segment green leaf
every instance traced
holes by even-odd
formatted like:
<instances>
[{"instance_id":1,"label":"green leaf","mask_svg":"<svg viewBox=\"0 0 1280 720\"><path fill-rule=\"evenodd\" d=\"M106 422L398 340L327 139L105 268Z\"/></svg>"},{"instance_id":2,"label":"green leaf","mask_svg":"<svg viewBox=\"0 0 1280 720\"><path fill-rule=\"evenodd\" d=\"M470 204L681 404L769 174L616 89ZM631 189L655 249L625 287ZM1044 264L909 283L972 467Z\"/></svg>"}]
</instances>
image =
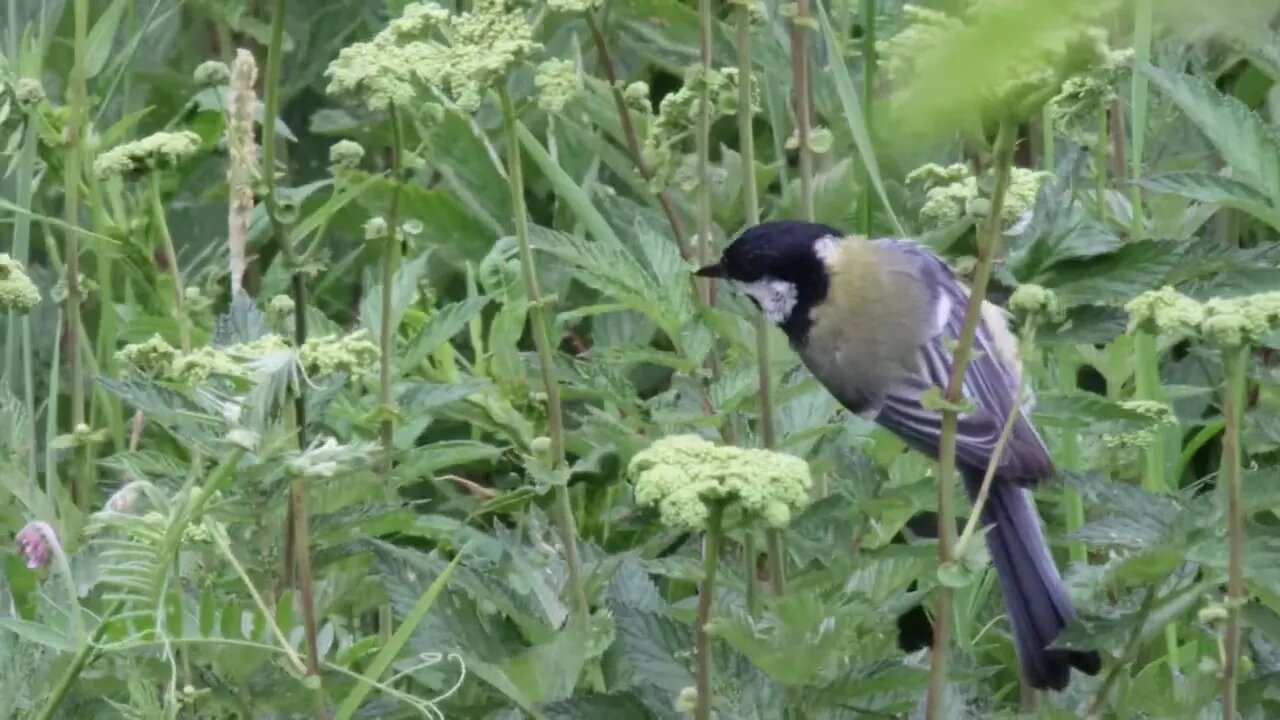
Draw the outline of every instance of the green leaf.
<instances>
[{"instance_id":1,"label":"green leaf","mask_svg":"<svg viewBox=\"0 0 1280 720\"><path fill-rule=\"evenodd\" d=\"M471 319L480 313L489 302L489 297L477 296L443 306L435 311L420 329L418 335L399 360L403 367L412 367L437 348L450 340L468 326Z\"/></svg>"},{"instance_id":2,"label":"green leaf","mask_svg":"<svg viewBox=\"0 0 1280 720\"><path fill-rule=\"evenodd\" d=\"M494 459L501 454L501 449L479 441L454 440L437 442L423 447L416 448L409 459L405 462L406 474L424 476L446 469Z\"/></svg>"},{"instance_id":3,"label":"green leaf","mask_svg":"<svg viewBox=\"0 0 1280 720\"><path fill-rule=\"evenodd\" d=\"M392 282L391 307L391 327L394 334L418 290L418 285L426 273L430 252L425 252L407 260L395 273ZM362 324L372 337L379 337L383 311L381 297L381 282L370 289L360 303L360 313Z\"/></svg>"},{"instance_id":4,"label":"green leaf","mask_svg":"<svg viewBox=\"0 0 1280 720\"><path fill-rule=\"evenodd\" d=\"M405 646L409 638L428 613L437 598L448 582L458 564L468 548L464 547L457 553L453 559L428 587L410 611L400 621L395 632L371 662L362 676L362 681L344 699L337 712L334 720L347 720L351 717L378 680Z\"/></svg>"},{"instance_id":5,"label":"green leaf","mask_svg":"<svg viewBox=\"0 0 1280 720\"><path fill-rule=\"evenodd\" d=\"M693 643L692 630L659 612L645 611L612 604L616 620L616 641L607 654L617 663L614 671L618 676L611 684L621 688L636 685L652 685L674 695L684 688L695 684L690 653ZM682 656L689 658L683 661L676 659Z\"/></svg>"},{"instance_id":6,"label":"green leaf","mask_svg":"<svg viewBox=\"0 0 1280 720\"><path fill-rule=\"evenodd\" d=\"M118 27L123 11L130 4L124 0L114 0L103 12L88 33L83 60L86 80L93 78L101 71L111 54L112 46L116 37Z\"/></svg>"},{"instance_id":7,"label":"green leaf","mask_svg":"<svg viewBox=\"0 0 1280 720\"><path fill-rule=\"evenodd\" d=\"M78 649L78 643L73 639L44 624L24 620L16 618L2 617L0 621L0 628L7 629L28 640L61 652L73 652Z\"/></svg>"},{"instance_id":8,"label":"green leaf","mask_svg":"<svg viewBox=\"0 0 1280 720\"><path fill-rule=\"evenodd\" d=\"M1142 63L1135 63L1137 70L1148 75L1155 84L1200 130L1241 180L1272 200L1273 205L1280 200L1280 135L1238 99L1220 92L1208 81L1198 76L1172 72Z\"/></svg>"},{"instance_id":9,"label":"green leaf","mask_svg":"<svg viewBox=\"0 0 1280 720\"><path fill-rule=\"evenodd\" d=\"M616 691L611 693L587 694L548 704L545 708L548 720L652 720L654 716L649 711L644 702L632 691Z\"/></svg>"},{"instance_id":10,"label":"green leaf","mask_svg":"<svg viewBox=\"0 0 1280 720\"><path fill-rule=\"evenodd\" d=\"M583 189L580 183L571 178L555 161L538 140L523 123L519 123L516 128L520 143L528 155L550 181L555 191L572 209L588 230L598 241L620 246L620 241L602 214L596 209L591 197Z\"/></svg>"},{"instance_id":11,"label":"green leaf","mask_svg":"<svg viewBox=\"0 0 1280 720\"><path fill-rule=\"evenodd\" d=\"M853 81L843 61L838 40L822 3L815 4L823 33L829 65L827 72L834 81L841 100L844 116L868 176L878 195L896 233L901 237L907 234L896 215L885 191L876 154Z\"/></svg>"},{"instance_id":12,"label":"green leaf","mask_svg":"<svg viewBox=\"0 0 1280 720\"><path fill-rule=\"evenodd\" d=\"M1140 181L1143 186L1155 191L1174 194L1190 199L1219 206L1237 209L1265 222L1274 229L1280 230L1280 211L1273 206L1271 200L1248 184L1219 175L1201 172L1181 172L1165 174Z\"/></svg>"}]
</instances>

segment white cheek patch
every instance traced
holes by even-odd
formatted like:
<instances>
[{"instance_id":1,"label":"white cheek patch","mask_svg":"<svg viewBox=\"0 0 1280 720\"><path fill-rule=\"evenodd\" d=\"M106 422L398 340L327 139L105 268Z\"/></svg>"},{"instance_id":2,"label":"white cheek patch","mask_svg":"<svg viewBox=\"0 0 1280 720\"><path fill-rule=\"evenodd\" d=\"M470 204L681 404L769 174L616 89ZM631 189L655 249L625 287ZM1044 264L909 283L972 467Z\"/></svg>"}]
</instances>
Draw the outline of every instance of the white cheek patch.
<instances>
[{"instance_id":1,"label":"white cheek patch","mask_svg":"<svg viewBox=\"0 0 1280 720\"><path fill-rule=\"evenodd\" d=\"M829 267L834 267L840 246L840 238L833 236L826 236L817 240L814 244L814 253Z\"/></svg>"},{"instance_id":2,"label":"white cheek patch","mask_svg":"<svg viewBox=\"0 0 1280 720\"><path fill-rule=\"evenodd\" d=\"M757 302L766 318L775 324L784 322L789 318L797 303L798 294L796 286L792 283L775 279L765 278L751 283L738 283L739 288Z\"/></svg>"}]
</instances>

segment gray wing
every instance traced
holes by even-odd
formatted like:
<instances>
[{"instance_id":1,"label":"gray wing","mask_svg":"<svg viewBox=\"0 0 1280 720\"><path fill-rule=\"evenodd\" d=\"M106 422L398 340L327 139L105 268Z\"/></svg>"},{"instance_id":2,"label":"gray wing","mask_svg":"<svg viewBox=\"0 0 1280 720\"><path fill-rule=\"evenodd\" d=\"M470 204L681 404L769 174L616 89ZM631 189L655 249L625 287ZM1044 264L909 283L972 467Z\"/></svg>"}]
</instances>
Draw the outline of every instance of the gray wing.
<instances>
[{"instance_id":1,"label":"gray wing","mask_svg":"<svg viewBox=\"0 0 1280 720\"><path fill-rule=\"evenodd\" d=\"M1003 333L985 313L977 329L974 348L965 375L962 392L974 409L959 416L956 444L957 465L985 472L1009 413L1018 413L997 468L997 476L1020 483L1029 483L1051 476L1054 470L1046 447L1017 402L1019 373L1000 352L1000 337L1010 337L1007 330ZM886 251L903 253L915 263L929 291L934 323L919 351L919 373L901 378L886 393L874 420L922 452L937 457L941 445L941 412L924 408L920 399L931 387L947 388L955 359L951 349L961 335L970 292L935 254L912 243L886 239L878 241Z\"/></svg>"}]
</instances>

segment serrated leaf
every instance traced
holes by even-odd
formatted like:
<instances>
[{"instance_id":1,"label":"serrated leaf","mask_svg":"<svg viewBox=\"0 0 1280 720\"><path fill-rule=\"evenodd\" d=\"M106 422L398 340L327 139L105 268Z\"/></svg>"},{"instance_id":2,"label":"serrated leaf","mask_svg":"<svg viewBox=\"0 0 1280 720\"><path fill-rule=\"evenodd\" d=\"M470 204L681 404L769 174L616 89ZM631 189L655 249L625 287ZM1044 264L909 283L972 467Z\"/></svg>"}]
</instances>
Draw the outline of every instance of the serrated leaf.
<instances>
[{"instance_id":1,"label":"serrated leaf","mask_svg":"<svg viewBox=\"0 0 1280 720\"><path fill-rule=\"evenodd\" d=\"M1140 184L1153 191L1174 194L1190 199L1223 207L1233 208L1249 214L1280 231L1280 211L1275 208L1271 199L1248 184L1224 176L1202 172L1179 172L1161 175L1141 180Z\"/></svg>"},{"instance_id":2,"label":"serrated leaf","mask_svg":"<svg viewBox=\"0 0 1280 720\"><path fill-rule=\"evenodd\" d=\"M397 329L417 290L418 284L425 275L430 252L424 252L409 259L395 272L392 283L390 324L393 332ZM381 282L370 288L360 304L360 316L363 327L374 337L379 336L383 312L381 297Z\"/></svg>"},{"instance_id":3,"label":"serrated leaf","mask_svg":"<svg viewBox=\"0 0 1280 720\"><path fill-rule=\"evenodd\" d=\"M1280 135L1238 99L1217 90L1212 83L1198 76L1172 72L1140 62L1135 64L1138 71L1146 74L1153 82L1201 131L1238 175L1239 179L1274 201L1280 198Z\"/></svg>"},{"instance_id":4,"label":"serrated leaf","mask_svg":"<svg viewBox=\"0 0 1280 720\"><path fill-rule=\"evenodd\" d=\"M420 329L418 335L398 361L405 367L412 367L437 348L450 340L468 326L469 322L489 304L489 297L479 296L446 305L436 310Z\"/></svg>"},{"instance_id":5,"label":"serrated leaf","mask_svg":"<svg viewBox=\"0 0 1280 720\"><path fill-rule=\"evenodd\" d=\"M582 695L545 705L546 717L550 720L652 720L653 718L643 701L632 691L617 691L608 693Z\"/></svg>"},{"instance_id":6,"label":"serrated leaf","mask_svg":"<svg viewBox=\"0 0 1280 720\"><path fill-rule=\"evenodd\" d=\"M0 618L0 628L7 629L32 642L63 652L74 652L78 647L78 643L73 639L44 624L13 618Z\"/></svg>"}]
</instances>

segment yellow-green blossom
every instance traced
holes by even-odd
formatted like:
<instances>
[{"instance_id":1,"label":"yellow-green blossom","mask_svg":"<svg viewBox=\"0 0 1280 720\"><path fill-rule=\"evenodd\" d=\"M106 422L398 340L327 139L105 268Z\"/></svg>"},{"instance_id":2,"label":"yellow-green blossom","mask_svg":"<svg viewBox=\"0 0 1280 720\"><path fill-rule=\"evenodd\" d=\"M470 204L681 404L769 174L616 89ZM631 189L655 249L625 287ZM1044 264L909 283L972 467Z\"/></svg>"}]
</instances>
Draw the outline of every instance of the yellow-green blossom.
<instances>
[{"instance_id":1,"label":"yellow-green blossom","mask_svg":"<svg viewBox=\"0 0 1280 720\"><path fill-rule=\"evenodd\" d=\"M547 0L547 8L553 11L570 13L577 12L588 12L603 6L603 0Z\"/></svg>"},{"instance_id":2,"label":"yellow-green blossom","mask_svg":"<svg viewBox=\"0 0 1280 720\"><path fill-rule=\"evenodd\" d=\"M560 113L569 101L578 95L582 88L582 81L576 64L570 60L549 60L539 64L535 78L535 86L538 90L537 103L540 108L551 113Z\"/></svg>"},{"instance_id":3,"label":"yellow-green blossom","mask_svg":"<svg viewBox=\"0 0 1280 720\"><path fill-rule=\"evenodd\" d=\"M645 81L637 81L626 85L623 89L623 94L624 100L628 107L633 110L644 114L648 114L652 112L650 100L650 87Z\"/></svg>"},{"instance_id":4,"label":"yellow-green blossom","mask_svg":"<svg viewBox=\"0 0 1280 720\"><path fill-rule=\"evenodd\" d=\"M293 298L288 295L282 294L274 295L268 302L267 307L268 314L273 316L282 318L291 314L295 308L295 302Z\"/></svg>"},{"instance_id":5,"label":"yellow-green blossom","mask_svg":"<svg viewBox=\"0 0 1280 720\"><path fill-rule=\"evenodd\" d=\"M1203 305L1205 316L1200 325L1201 336L1209 342L1228 347L1255 343L1280 325L1280 290L1248 296L1228 298L1213 298Z\"/></svg>"},{"instance_id":6,"label":"yellow-green blossom","mask_svg":"<svg viewBox=\"0 0 1280 720\"><path fill-rule=\"evenodd\" d=\"M231 76L231 71L228 65L220 61L212 60L201 63L194 72L193 76L198 85L213 86L226 84Z\"/></svg>"},{"instance_id":7,"label":"yellow-green blossom","mask_svg":"<svg viewBox=\"0 0 1280 720\"><path fill-rule=\"evenodd\" d=\"M379 347L369 340L367 330L362 329L344 336L329 335L308 339L299 350L299 360L308 375L320 375L338 372L344 372L351 375L358 375L376 366L380 357Z\"/></svg>"},{"instance_id":8,"label":"yellow-green blossom","mask_svg":"<svg viewBox=\"0 0 1280 720\"><path fill-rule=\"evenodd\" d=\"M121 365L153 377L167 377L171 372L173 361L178 357L178 351L163 339L158 333L142 343L128 344L115 353L115 359Z\"/></svg>"},{"instance_id":9,"label":"yellow-green blossom","mask_svg":"<svg viewBox=\"0 0 1280 720\"><path fill-rule=\"evenodd\" d=\"M159 132L137 141L120 145L99 155L94 163L94 171L98 177L103 178L114 176L129 177L155 170L171 169L177 166L184 160L196 154L200 148L200 136L190 131Z\"/></svg>"},{"instance_id":10,"label":"yellow-green blossom","mask_svg":"<svg viewBox=\"0 0 1280 720\"><path fill-rule=\"evenodd\" d=\"M359 143L345 139L337 142L330 147L329 154L331 169L351 169L357 167L365 157L365 150Z\"/></svg>"},{"instance_id":11,"label":"yellow-green blossom","mask_svg":"<svg viewBox=\"0 0 1280 720\"><path fill-rule=\"evenodd\" d=\"M713 69L705 74L700 64L687 67L682 88L665 96L659 106L658 114L649 127L642 151L643 158L654 170L653 185L661 187L667 184L677 168L676 149L697 124L701 111L701 94L705 86L712 118L737 115L739 76L736 68ZM752 114L761 111L759 82L752 77L747 79L750 84L750 99Z\"/></svg>"},{"instance_id":12,"label":"yellow-green blossom","mask_svg":"<svg viewBox=\"0 0 1280 720\"><path fill-rule=\"evenodd\" d=\"M1114 88L1133 53L1131 49L1109 50L1104 47L1097 65L1078 75L1067 78L1062 84L1058 92L1049 102L1049 106L1054 129L1060 134L1070 138L1081 145L1090 146L1097 142L1098 113L1111 105L1117 96ZM1105 37L1102 41L1105 47Z\"/></svg>"},{"instance_id":13,"label":"yellow-green blossom","mask_svg":"<svg viewBox=\"0 0 1280 720\"><path fill-rule=\"evenodd\" d=\"M1011 311L1025 317L1061 318L1062 314L1062 309L1058 298L1054 292L1042 286L1031 283L1026 283L1018 286L1009 298L1008 306Z\"/></svg>"},{"instance_id":14,"label":"yellow-green blossom","mask_svg":"<svg viewBox=\"0 0 1280 720\"><path fill-rule=\"evenodd\" d=\"M1124 307L1130 316L1129 331L1140 328L1150 332L1183 335L1195 335L1204 317L1204 309L1199 302L1176 291L1170 286L1165 286L1157 290L1144 292L1130 300Z\"/></svg>"},{"instance_id":15,"label":"yellow-green blossom","mask_svg":"<svg viewBox=\"0 0 1280 720\"><path fill-rule=\"evenodd\" d=\"M7 253L0 253L0 309L11 311L17 314L26 314L40 303L41 297L37 287L27 274L22 264Z\"/></svg>"},{"instance_id":16,"label":"yellow-green blossom","mask_svg":"<svg viewBox=\"0 0 1280 720\"><path fill-rule=\"evenodd\" d=\"M908 184L919 185L925 189L925 200L920 209L920 223L928 228L943 227L966 217L983 217L990 211L990 199L983 196L978 179L966 165L957 163L945 167L930 163L909 173L906 180ZM1011 170L1000 218L1005 225L1015 222L1034 207L1036 197L1043 182L1052 174L1015 166Z\"/></svg>"},{"instance_id":17,"label":"yellow-green blossom","mask_svg":"<svg viewBox=\"0 0 1280 720\"><path fill-rule=\"evenodd\" d=\"M673 528L696 529L704 527L709 515L709 506L735 504L751 516L760 518L773 527L782 527L789 523L792 513L805 507L809 501L810 471L807 463L798 457L760 449L716 445L695 435L678 435L660 439L634 457L629 466L629 472L635 479L635 495L638 505L658 508L663 523Z\"/></svg>"},{"instance_id":18,"label":"yellow-green blossom","mask_svg":"<svg viewBox=\"0 0 1280 720\"><path fill-rule=\"evenodd\" d=\"M28 110L42 102L46 96L43 86L39 80L32 78L19 78L14 87L15 98L19 106L24 110Z\"/></svg>"},{"instance_id":19,"label":"yellow-green blossom","mask_svg":"<svg viewBox=\"0 0 1280 720\"><path fill-rule=\"evenodd\" d=\"M368 242L386 237L388 230L388 225L386 219L376 216L371 218L364 224L365 238Z\"/></svg>"},{"instance_id":20,"label":"yellow-green blossom","mask_svg":"<svg viewBox=\"0 0 1280 720\"><path fill-rule=\"evenodd\" d=\"M448 97L466 113L478 110L484 91L542 46L533 40L531 25L525 19L523 11L506 0L476 0L470 12L452 13L433 2L417 2L407 5L401 15L371 40L346 47L324 72L330 79L328 90L331 94L354 93L363 95L370 108L381 109L392 103L405 104L413 99L416 81L433 87ZM432 35L448 39L448 45L436 39Z\"/></svg>"}]
</instances>

